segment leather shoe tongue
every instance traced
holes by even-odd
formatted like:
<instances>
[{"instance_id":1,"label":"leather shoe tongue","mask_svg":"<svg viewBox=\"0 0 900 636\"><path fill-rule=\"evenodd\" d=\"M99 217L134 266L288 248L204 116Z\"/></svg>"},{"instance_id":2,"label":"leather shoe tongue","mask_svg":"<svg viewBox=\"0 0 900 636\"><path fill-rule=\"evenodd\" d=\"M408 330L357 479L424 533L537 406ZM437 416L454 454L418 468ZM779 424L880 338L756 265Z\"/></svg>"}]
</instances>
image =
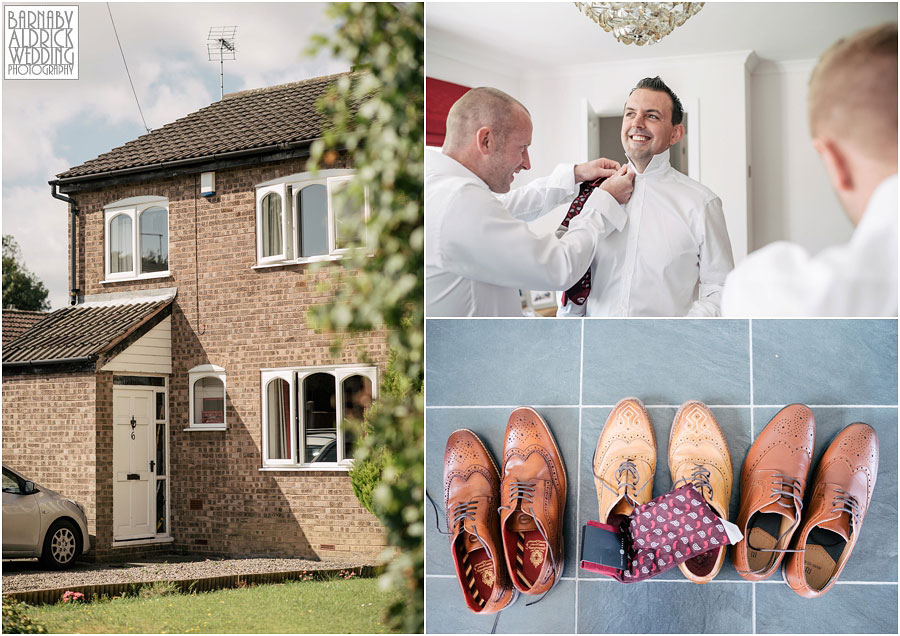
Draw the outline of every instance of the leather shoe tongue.
<instances>
[{"instance_id":1,"label":"leather shoe tongue","mask_svg":"<svg viewBox=\"0 0 900 636\"><path fill-rule=\"evenodd\" d=\"M787 508L780 503L784 499L779 499L763 507L759 512L766 513L773 513L782 515L793 521L795 520L795 512L793 506Z\"/></svg>"},{"instance_id":2,"label":"leather shoe tongue","mask_svg":"<svg viewBox=\"0 0 900 636\"><path fill-rule=\"evenodd\" d=\"M537 526L532 516L526 513L519 511L514 512L509 521L507 527L514 532L524 532L537 530Z\"/></svg>"},{"instance_id":3,"label":"leather shoe tongue","mask_svg":"<svg viewBox=\"0 0 900 636\"><path fill-rule=\"evenodd\" d=\"M850 537L850 516L848 513L844 512L835 519L816 524L821 528L834 532L840 535L844 540L849 541Z\"/></svg>"}]
</instances>

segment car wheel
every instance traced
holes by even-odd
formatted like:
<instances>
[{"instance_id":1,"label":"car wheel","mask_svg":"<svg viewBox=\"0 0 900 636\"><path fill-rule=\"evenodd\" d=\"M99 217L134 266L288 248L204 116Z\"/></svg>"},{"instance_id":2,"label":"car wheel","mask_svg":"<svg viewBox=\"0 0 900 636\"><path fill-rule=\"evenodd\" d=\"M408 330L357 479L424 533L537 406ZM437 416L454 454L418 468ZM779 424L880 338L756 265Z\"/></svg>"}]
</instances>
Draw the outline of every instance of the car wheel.
<instances>
[{"instance_id":1,"label":"car wheel","mask_svg":"<svg viewBox=\"0 0 900 636\"><path fill-rule=\"evenodd\" d=\"M82 544L79 531L71 521L65 519L61 519L52 524L45 537L41 557L42 563L47 567L53 569L63 569L73 565L77 557L81 554Z\"/></svg>"}]
</instances>

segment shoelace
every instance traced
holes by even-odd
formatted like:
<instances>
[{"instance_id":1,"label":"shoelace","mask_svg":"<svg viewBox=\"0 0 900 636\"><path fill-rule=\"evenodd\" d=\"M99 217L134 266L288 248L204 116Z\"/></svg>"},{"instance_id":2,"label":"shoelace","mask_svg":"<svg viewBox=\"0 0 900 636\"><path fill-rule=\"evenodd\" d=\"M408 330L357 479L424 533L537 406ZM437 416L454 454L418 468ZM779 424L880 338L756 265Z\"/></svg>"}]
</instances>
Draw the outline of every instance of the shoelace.
<instances>
[{"instance_id":1,"label":"shoelace","mask_svg":"<svg viewBox=\"0 0 900 636\"><path fill-rule=\"evenodd\" d=\"M548 537L539 520L533 510L534 495L536 488L535 482L527 482L511 481L509 490L510 498L510 505L506 506L500 506L497 511L519 509L528 514L535 520L535 524L541 536L545 542L550 559L552 569L555 573L557 566L554 551ZM560 580L554 576L556 579L551 587L538 599L526 604L526 606L531 606L541 601L555 586ZM533 506L527 511L524 506L525 502Z\"/></svg>"},{"instance_id":2,"label":"shoelace","mask_svg":"<svg viewBox=\"0 0 900 636\"><path fill-rule=\"evenodd\" d=\"M801 493L802 487L800 480L785 474L774 474L781 481L773 482L769 493L777 497L766 504L777 503L782 507L792 511L796 505L795 520L776 540L776 545L780 544L784 537L789 536L800 523L803 504ZM777 554L792 553L804 553L805 549L792 550L775 548L771 549L757 548L750 545L748 536L746 540L748 548L753 551ZM756 570L738 570L739 573L758 574L770 569L773 559L771 559L766 565Z\"/></svg>"},{"instance_id":3,"label":"shoelace","mask_svg":"<svg viewBox=\"0 0 900 636\"><path fill-rule=\"evenodd\" d=\"M463 521L467 518L474 520L470 513L475 512L471 505L475 503L470 501L458 504L453 508L459 510L459 513L455 515L451 527L454 527L459 521ZM496 629L501 613L513 605L519 597L519 591L513 586L513 595L509 603L503 608L497 612L491 630L491 634L496 633ZM437 533L447 536L454 534L451 530L441 531L439 524L439 514L438 507L426 489L426 495L434 510L435 514L435 521ZM487 545L480 537L477 532L477 527L473 527L476 535L492 559L493 558Z\"/></svg>"},{"instance_id":4,"label":"shoelace","mask_svg":"<svg viewBox=\"0 0 900 636\"><path fill-rule=\"evenodd\" d=\"M594 475L606 489L618 495L622 494L628 503L635 507L641 505L627 492L630 487L635 494L641 490L637 488L637 483L639 478L636 465L634 461L626 458L619 466L615 472L614 477L617 482L615 490L604 479L593 470ZM623 475L632 479L632 482L622 479ZM592 459L592 466L596 465ZM624 489L624 493L619 492Z\"/></svg>"},{"instance_id":5,"label":"shoelace","mask_svg":"<svg viewBox=\"0 0 900 636\"><path fill-rule=\"evenodd\" d=\"M709 495L708 499L712 499L713 495L713 489L710 480L711 472L703 464L696 464L690 478L685 477L679 478L673 485L673 489L690 483L697 490L699 494L704 495L704 490L708 491Z\"/></svg>"},{"instance_id":6,"label":"shoelace","mask_svg":"<svg viewBox=\"0 0 900 636\"><path fill-rule=\"evenodd\" d=\"M831 510L832 513L837 512L845 512L851 515L851 519L856 522L860 515L860 505L857 499L848 492L836 487L835 490L838 494L833 498L833 505L837 506Z\"/></svg>"}]
</instances>

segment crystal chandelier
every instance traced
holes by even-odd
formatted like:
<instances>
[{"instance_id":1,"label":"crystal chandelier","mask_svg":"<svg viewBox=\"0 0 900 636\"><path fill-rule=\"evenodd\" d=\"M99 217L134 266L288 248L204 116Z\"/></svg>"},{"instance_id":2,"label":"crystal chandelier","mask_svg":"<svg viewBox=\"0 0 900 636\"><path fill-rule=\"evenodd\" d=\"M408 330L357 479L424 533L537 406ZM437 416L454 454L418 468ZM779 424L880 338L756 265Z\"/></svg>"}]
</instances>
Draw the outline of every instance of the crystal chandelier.
<instances>
[{"instance_id":1,"label":"crystal chandelier","mask_svg":"<svg viewBox=\"0 0 900 636\"><path fill-rule=\"evenodd\" d=\"M654 44L673 31L675 27L683 25L687 19L699 12L705 3L701 2L575 2L576 6L606 31L612 33L617 40L625 44Z\"/></svg>"}]
</instances>

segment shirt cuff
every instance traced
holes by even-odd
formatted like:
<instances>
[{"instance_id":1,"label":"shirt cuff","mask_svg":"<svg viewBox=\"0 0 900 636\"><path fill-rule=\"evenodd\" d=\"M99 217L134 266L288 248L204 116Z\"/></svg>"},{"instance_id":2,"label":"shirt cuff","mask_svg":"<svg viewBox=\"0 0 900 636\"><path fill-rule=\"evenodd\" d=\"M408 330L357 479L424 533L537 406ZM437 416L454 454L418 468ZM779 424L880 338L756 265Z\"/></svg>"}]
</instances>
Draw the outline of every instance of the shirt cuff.
<instances>
[{"instance_id":1,"label":"shirt cuff","mask_svg":"<svg viewBox=\"0 0 900 636\"><path fill-rule=\"evenodd\" d=\"M585 208L589 207L598 211L601 215L612 223L616 230L621 231L624 227L627 221L627 214L624 209L609 192L598 187L591 194L585 203Z\"/></svg>"},{"instance_id":2,"label":"shirt cuff","mask_svg":"<svg viewBox=\"0 0 900 636\"><path fill-rule=\"evenodd\" d=\"M565 164L558 164L554 169L550 176L550 185L566 190L569 194L575 194L577 190L577 185L575 181L574 171L575 163L567 163Z\"/></svg>"}]
</instances>

